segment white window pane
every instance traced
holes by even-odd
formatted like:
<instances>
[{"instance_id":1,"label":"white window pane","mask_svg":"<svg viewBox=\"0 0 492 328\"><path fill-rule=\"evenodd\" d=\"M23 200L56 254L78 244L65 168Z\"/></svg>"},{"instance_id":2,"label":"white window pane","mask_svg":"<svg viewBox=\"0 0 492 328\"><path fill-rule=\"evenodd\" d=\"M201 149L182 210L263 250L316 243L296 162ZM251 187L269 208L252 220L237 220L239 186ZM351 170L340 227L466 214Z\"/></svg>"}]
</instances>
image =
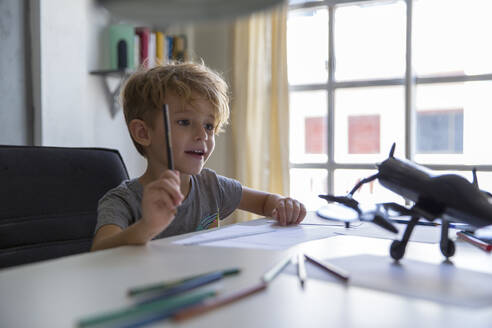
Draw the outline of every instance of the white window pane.
<instances>
[{"instance_id":1,"label":"white window pane","mask_svg":"<svg viewBox=\"0 0 492 328\"><path fill-rule=\"evenodd\" d=\"M482 190L492 193L492 172L483 172L477 171L477 176L479 187ZM468 181L473 181L472 177L468 179L470 180Z\"/></svg>"},{"instance_id":2,"label":"white window pane","mask_svg":"<svg viewBox=\"0 0 492 328\"><path fill-rule=\"evenodd\" d=\"M290 169L290 195L291 197L300 201L305 205L308 211L313 211L326 204L326 201L318 197L318 195L327 193L327 171L323 169Z\"/></svg>"},{"instance_id":3,"label":"white window pane","mask_svg":"<svg viewBox=\"0 0 492 328\"><path fill-rule=\"evenodd\" d=\"M335 97L335 137L334 141L335 161L340 162L365 163L379 162L386 158L393 143L396 143L396 156L400 156L405 153L404 131L405 127L404 120L404 89L400 85L390 87L375 87L340 89L336 90Z\"/></svg>"},{"instance_id":4,"label":"white window pane","mask_svg":"<svg viewBox=\"0 0 492 328\"><path fill-rule=\"evenodd\" d=\"M353 197L355 199L360 203L365 204L371 204L385 202L396 202L404 205L404 199L400 196L385 188L376 180L375 180L365 184L356 191ZM334 171L334 187L335 195L347 195L357 183L361 180L377 173L377 170L356 170L340 169Z\"/></svg>"},{"instance_id":5,"label":"white window pane","mask_svg":"<svg viewBox=\"0 0 492 328\"><path fill-rule=\"evenodd\" d=\"M492 72L492 43L490 39L492 28L492 21L490 17L492 10L492 0L419 0L414 2L414 52L413 56L415 70L418 75L446 75L483 74Z\"/></svg>"},{"instance_id":6,"label":"white window pane","mask_svg":"<svg viewBox=\"0 0 492 328\"><path fill-rule=\"evenodd\" d=\"M416 137L416 151L415 160L420 163L427 164L467 164L471 165L482 164L492 164L492 151L488 144L492 137L491 125L492 119L492 82L464 82L456 83L421 85L416 86L417 133L419 133ZM428 117L437 116L433 121L422 122L418 117L427 113ZM459 118L459 112L463 114Z\"/></svg>"},{"instance_id":7,"label":"white window pane","mask_svg":"<svg viewBox=\"0 0 492 328\"><path fill-rule=\"evenodd\" d=\"M304 84L325 83L327 80L328 42L328 13L326 8L310 8L290 11L288 16L287 29L287 49L288 71L288 79L290 84Z\"/></svg>"},{"instance_id":8,"label":"white window pane","mask_svg":"<svg viewBox=\"0 0 492 328\"><path fill-rule=\"evenodd\" d=\"M293 163L323 163L327 161L327 154L326 150L327 138L327 125L326 121L327 113L327 95L326 91L303 91L299 92L290 92L290 126L289 130L290 148L290 161Z\"/></svg>"},{"instance_id":9,"label":"white window pane","mask_svg":"<svg viewBox=\"0 0 492 328\"><path fill-rule=\"evenodd\" d=\"M405 37L406 7L403 1L385 1L370 3L364 2L359 4L337 7L335 12L334 43L336 65L335 74L336 80L350 80L392 78L402 78L405 71Z\"/></svg>"}]
</instances>

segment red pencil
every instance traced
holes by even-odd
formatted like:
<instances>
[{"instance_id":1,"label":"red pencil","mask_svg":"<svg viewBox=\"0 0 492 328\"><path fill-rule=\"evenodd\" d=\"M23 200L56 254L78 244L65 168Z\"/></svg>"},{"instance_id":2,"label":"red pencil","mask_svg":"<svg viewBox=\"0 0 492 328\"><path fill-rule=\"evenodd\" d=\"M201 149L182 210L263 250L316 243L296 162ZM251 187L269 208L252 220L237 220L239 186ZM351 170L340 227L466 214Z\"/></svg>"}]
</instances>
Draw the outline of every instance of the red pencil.
<instances>
[{"instance_id":1,"label":"red pencil","mask_svg":"<svg viewBox=\"0 0 492 328\"><path fill-rule=\"evenodd\" d=\"M319 260L305 254L304 253L305 258L312 263L320 267L326 271L340 279L341 279L345 282L349 280L349 273L342 269L335 266L335 265L325 262L323 262Z\"/></svg>"},{"instance_id":2,"label":"red pencil","mask_svg":"<svg viewBox=\"0 0 492 328\"><path fill-rule=\"evenodd\" d=\"M481 249L486 252L491 252L492 248L492 244L490 244L474 236L469 233L463 231L459 231L458 233L457 231L457 236L464 241L469 243Z\"/></svg>"}]
</instances>

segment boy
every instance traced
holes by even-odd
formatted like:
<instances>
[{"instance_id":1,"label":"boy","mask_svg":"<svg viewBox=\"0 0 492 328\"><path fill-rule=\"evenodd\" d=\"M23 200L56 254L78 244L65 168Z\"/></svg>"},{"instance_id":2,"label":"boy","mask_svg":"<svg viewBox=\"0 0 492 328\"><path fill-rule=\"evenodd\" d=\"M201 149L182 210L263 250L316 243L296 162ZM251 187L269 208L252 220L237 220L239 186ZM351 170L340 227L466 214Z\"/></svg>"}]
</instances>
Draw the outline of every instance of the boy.
<instances>
[{"instance_id":1,"label":"boy","mask_svg":"<svg viewBox=\"0 0 492 328\"><path fill-rule=\"evenodd\" d=\"M218 74L201 64L189 63L176 63L140 71L132 75L125 85L122 95L124 114L131 138L140 154L147 159L147 169L140 178L130 180L111 190L99 201L97 225L92 250L96 250L126 245L142 245L154 238L160 238L205 229L215 220L224 219L237 208L276 219L280 225L299 224L307 214L304 205L296 200L243 187L238 181L217 175L214 171L202 167L214 149L216 135L227 122L229 115L227 85ZM175 170L168 170L165 133L162 107L168 103L171 132L171 139Z\"/></svg>"}]
</instances>

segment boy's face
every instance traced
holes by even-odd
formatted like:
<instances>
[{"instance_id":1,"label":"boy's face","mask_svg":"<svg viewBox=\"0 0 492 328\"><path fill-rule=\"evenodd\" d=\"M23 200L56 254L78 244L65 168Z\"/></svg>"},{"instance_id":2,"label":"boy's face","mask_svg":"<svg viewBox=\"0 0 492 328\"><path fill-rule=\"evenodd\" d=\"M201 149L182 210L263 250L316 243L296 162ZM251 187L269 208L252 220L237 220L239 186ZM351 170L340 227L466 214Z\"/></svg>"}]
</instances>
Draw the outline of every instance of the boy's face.
<instances>
[{"instance_id":1,"label":"boy's face","mask_svg":"<svg viewBox=\"0 0 492 328\"><path fill-rule=\"evenodd\" d=\"M174 94L170 94L165 97L169 110L173 156L175 169L182 173L191 175L200 173L205 163L213 151L215 146L215 119L212 105L206 100L192 93L193 100L190 104L182 101ZM165 164L167 168L167 155L163 116L162 111L159 115L153 130L153 137L152 144L153 151Z\"/></svg>"}]
</instances>

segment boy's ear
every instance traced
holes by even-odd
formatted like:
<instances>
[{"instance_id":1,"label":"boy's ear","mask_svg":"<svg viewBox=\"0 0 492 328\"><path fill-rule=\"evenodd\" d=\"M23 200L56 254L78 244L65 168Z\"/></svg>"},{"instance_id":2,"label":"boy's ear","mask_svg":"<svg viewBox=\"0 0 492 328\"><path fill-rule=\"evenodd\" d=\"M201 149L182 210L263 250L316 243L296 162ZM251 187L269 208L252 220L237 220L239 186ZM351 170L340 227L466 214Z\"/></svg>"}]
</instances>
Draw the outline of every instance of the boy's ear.
<instances>
[{"instance_id":1,"label":"boy's ear","mask_svg":"<svg viewBox=\"0 0 492 328\"><path fill-rule=\"evenodd\" d=\"M150 133L149 128L143 120L137 119L133 119L129 124L129 130L132 137L134 141L143 146L149 146L151 142L151 137Z\"/></svg>"}]
</instances>

